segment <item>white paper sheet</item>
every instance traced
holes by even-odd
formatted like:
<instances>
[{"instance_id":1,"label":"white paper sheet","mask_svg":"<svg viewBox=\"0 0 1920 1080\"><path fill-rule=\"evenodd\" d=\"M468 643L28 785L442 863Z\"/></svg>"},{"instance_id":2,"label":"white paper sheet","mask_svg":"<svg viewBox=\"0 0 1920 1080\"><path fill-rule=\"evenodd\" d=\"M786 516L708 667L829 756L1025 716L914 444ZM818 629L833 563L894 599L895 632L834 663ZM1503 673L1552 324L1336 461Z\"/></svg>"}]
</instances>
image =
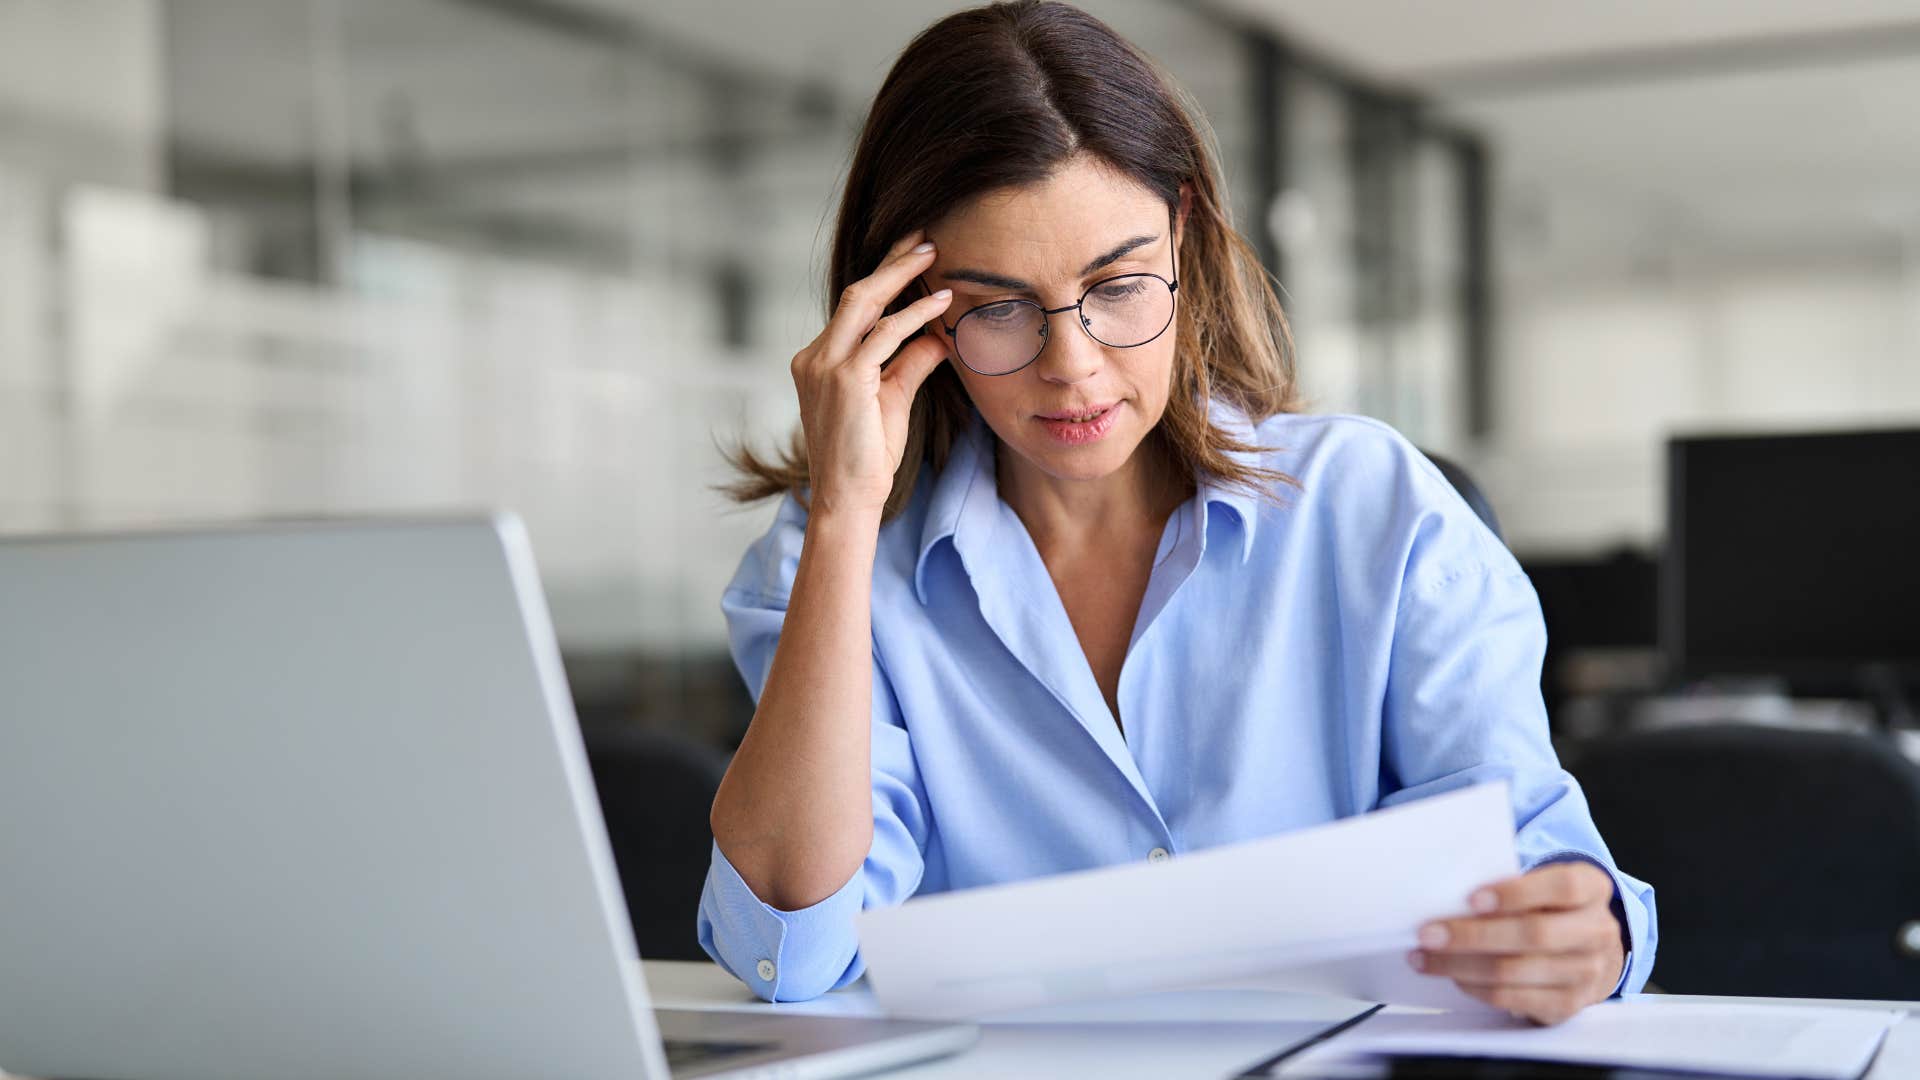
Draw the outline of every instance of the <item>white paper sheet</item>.
<instances>
[{"instance_id":1,"label":"white paper sheet","mask_svg":"<svg viewBox=\"0 0 1920 1080\"><path fill-rule=\"evenodd\" d=\"M1754 1004L1687 1003L1629 999L1596 1003L1559 1026L1539 1027L1504 1016L1481 1014L1378 1015L1285 1063L1277 1075L1328 1076L1335 1066L1383 1054L1495 1057L1765 1077L1803 1077L1809 1080L1851 1080L1865 1070L1890 1026L1905 1013L1878 1009Z\"/></svg>"},{"instance_id":2,"label":"white paper sheet","mask_svg":"<svg viewBox=\"0 0 1920 1080\"><path fill-rule=\"evenodd\" d=\"M1373 1001L1486 1011L1446 978L1415 973L1405 961L1420 925L1431 918L1464 915L1473 889L1519 872L1508 786L1496 781L1280 836L1193 852L1159 863L1137 863L935 895L859 913L855 924L874 994L890 1016L934 1018L976 1017L997 1010L1258 978L1259 985Z\"/></svg>"}]
</instances>

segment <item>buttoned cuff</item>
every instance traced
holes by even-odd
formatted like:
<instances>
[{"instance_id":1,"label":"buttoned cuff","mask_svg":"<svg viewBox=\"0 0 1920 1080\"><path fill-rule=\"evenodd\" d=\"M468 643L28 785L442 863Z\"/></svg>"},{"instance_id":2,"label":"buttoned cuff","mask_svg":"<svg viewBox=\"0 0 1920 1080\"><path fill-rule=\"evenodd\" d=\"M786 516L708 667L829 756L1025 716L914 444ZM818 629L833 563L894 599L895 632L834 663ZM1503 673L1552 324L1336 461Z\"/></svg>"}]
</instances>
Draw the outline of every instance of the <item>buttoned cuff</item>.
<instances>
[{"instance_id":1,"label":"buttoned cuff","mask_svg":"<svg viewBox=\"0 0 1920 1080\"><path fill-rule=\"evenodd\" d=\"M1627 903L1626 898L1633 894L1617 871L1592 854L1572 849L1565 849L1545 855L1529 866L1529 870L1555 862L1585 861L1605 871L1613 882L1614 892L1610 904L1613 914L1626 935L1624 959L1621 974L1609 996L1621 997L1636 973L1636 954L1645 955L1645 950L1639 947L1645 942L1646 916L1640 905ZM1645 977L1643 973L1634 985L1644 985Z\"/></svg>"},{"instance_id":2,"label":"buttoned cuff","mask_svg":"<svg viewBox=\"0 0 1920 1080\"><path fill-rule=\"evenodd\" d=\"M753 892L714 842L711 849L711 862L700 901L697 934L705 951L766 1001L802 1001L849 984L861 975L864 965L858 956L853 917L862 907L864 866L834 893L805 908L787 911L768 905Z\"/></svg>"}]
</instances>

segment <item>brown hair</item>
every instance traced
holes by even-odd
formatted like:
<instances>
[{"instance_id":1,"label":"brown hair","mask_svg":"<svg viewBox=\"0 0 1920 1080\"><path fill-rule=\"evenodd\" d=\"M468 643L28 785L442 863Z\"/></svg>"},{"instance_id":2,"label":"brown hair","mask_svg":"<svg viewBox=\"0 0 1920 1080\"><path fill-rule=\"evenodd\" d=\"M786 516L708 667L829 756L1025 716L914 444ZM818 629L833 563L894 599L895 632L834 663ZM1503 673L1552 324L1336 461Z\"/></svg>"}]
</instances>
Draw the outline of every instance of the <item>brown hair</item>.
<instances>
[{"instance_id":1,"label":"brown hair","mask_svg":"<svg viewBox=\"0 0 1920 1080\"><path fill-rule=\"evenodd\" d=\"M1156 435L1174 467L1273 498L1272 485L1292 478L1230 457L1263 449L1235 438L1209 421L1206 402L1214 397L1237 405L1253 422L1298 408L1290 331L1270 278L1250 244L1234 230L1202 113L1154 62L1100 20L1069 4L1044 0L1014 0L955 12L923 30L894 62L869 111L852 160L835 230L828 287L828 317L842 291L878 266L894 238L936 222L947 210L985 192L1043 181L1072 156L1088 154L1155 193L1177 212L1183 183L1193 195L1179 245L1180 284L1173 383ZM906 506L923 461L938 471L970 417L971 401L951 366L942 363L922 384L911 410L906 445L882 519L891 519ZM729 455L743 475L724 490L743 503L788 492L803 500L810 476L803 433L797 429L779 460L762 459L743 444ZM890 313L912 301L911 293L889 304Z\"/></svg>"}]
</instances>

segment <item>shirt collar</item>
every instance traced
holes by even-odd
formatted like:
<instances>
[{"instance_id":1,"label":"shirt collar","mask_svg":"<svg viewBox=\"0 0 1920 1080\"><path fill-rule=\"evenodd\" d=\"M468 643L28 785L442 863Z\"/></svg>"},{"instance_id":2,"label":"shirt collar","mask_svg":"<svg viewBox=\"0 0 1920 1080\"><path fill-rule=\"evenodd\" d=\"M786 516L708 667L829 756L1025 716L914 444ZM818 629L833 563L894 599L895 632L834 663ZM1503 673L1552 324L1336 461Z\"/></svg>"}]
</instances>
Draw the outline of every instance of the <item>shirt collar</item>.
<instances>
[{"instance_id":1,"label":"shirt collar","mask_svg":"<svg viewBox=\"0 0 1920 1080\"><path fill-rule=\"evenodd\" d=\"M977 410L970 410L968 423L954 441L945 465L935 477L921 533L914 573L914 588L920 601L926 604L925 569L930 553L941 540L951 537L965 564L970 553L985 551L999 520L993 436ZM1197 482L1201 537L1205 537L1212 506L1224 506L1235 518L1241 534L1240 556L1243 563L1250 557L1262 503L1257 494L1207 478ZM1215 427L1244 443L1256 444L1256 431L1244 412L1230 403L1217 399L1210 401L1209 414ZM1249 466L1258 466L1258 453L1227 451L1229 457Z\"/></svg>"},{"instance_id":2,"label":"shirt collar","mask_svg":"<svg viewBox=\"0 0 1920 1080\"><path fill-rule=\"evenodd\" d=\"M1261 498L1255 493L1237 485L1228 485L1208 476L1199 480L1197 486L1203 518L1202 535L1206 534L1207 523L1204 519L1217 504L1230 510L1238 521L1241 537L1241 562L1246 563L1253 551L1256 527L1263 507ZM1235 440L1259 448L1258 431L1245 412L1230 402L1216 398L1209 401L1209 416L1213 426ZM1262 466L1258 449L1249 451L1223 451L1228 458L1245 467L1256 468Z\"/></svg>"},{"instance_id":3,"label":"shirt collar","mask_svg":"<svg viewBox=\"0 0 1920 1080\"><path fill-rule=\"evenodd\" d=\"M990 533L996 517L987 504L998 501L991 432L976 409L970 409L967 424L954 440L945 464L933 480L933 487L922 529L914 576L915 591L922 604L926 604L925 569L930 552L942 539L953 537L957 549L974 549L975 543L962 544L963 518L967 534Z\"/></svg>"}]
</instances>

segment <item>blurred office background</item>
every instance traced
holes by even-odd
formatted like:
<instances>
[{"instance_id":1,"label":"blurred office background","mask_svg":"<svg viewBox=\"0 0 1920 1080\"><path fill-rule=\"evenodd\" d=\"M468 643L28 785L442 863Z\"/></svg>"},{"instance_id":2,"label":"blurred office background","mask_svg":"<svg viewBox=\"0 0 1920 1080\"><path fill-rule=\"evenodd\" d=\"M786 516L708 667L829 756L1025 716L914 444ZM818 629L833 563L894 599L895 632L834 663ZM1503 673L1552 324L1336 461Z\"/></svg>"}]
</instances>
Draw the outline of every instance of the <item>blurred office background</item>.
<instances>
[{"instance_id":1,"label":"blurred office background","mask_svg":"<svg viewBox=\"0 0 1920 1080\"><path fill-rule=\"evenodd\" d=\"M742 433L771 444L796 421L787 361L821 326L827 231L862 110L898 48L955 3L720 0L0 0L0 532L90 529L160 522L506 506L529 522L583 719L592 731L672 731L725 752L752 711L726 654L718 594L772 507L732 508L711 487L728 477L718 447ZM1902 640L1827 648L1815 672L1766 641L1725 671L1685 659L1661 624L1661 563L1685 505L1668 483L1670 439L1707 433L1781 434L1920 427L1920 15L1908 0L1618 0L1609 3L1085 0L1180 79L1212 122L1240 225L1282 282L1314 408L1379 416L1474 475L1540 590L1553 638L1544 682L1557 735L1575 741L1680 717L1870 732L1899 710ZM1811 479L1759 455L1726 464L1768 512L1719 534L1734 549L1795 521ZM1897 506L1920 501L1910 442L1836 450L1842 469ZM1796 585L1769 594L1716 584L1736 622L1791 617ZM1695 531L1690 559L1723 560Z\"/></svg>"}]
</instances>

